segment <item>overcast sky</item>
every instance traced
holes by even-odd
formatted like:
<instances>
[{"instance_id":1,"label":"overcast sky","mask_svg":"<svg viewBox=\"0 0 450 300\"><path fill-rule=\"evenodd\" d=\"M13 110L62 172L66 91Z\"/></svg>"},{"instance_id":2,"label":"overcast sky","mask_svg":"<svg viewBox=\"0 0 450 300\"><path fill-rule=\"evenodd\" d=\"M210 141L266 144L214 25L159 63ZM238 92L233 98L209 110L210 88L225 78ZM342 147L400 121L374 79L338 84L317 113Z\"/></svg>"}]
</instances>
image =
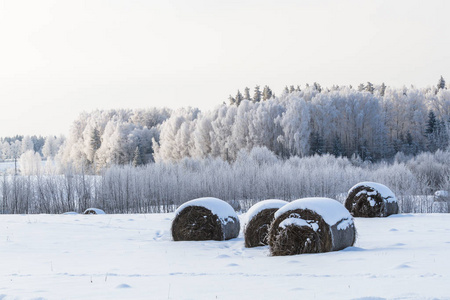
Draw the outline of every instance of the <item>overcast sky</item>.
<instances>
[{"instance_id":1,"label":"overcast sky","mask_svg":"<svg viewBox=\"0 0 450 300\"><path fill-rule=\"evenodd\" d=\"M421 87L436 84L441 75L450 81L450 1L413 1L409 0L369 1L354 1L220 0L165 0L161 1L141 0L54 0L0 0L0 137L22 134L50 135L68 134L71 123L81 112L97 109L195 106L208 111L248 85L252 91L255 85L269 85L278 95L284 86L318 82L323 86L357 84L369 81L375 84L385 83L389 86L415 85Z\"/></svg>"}]
</instances>

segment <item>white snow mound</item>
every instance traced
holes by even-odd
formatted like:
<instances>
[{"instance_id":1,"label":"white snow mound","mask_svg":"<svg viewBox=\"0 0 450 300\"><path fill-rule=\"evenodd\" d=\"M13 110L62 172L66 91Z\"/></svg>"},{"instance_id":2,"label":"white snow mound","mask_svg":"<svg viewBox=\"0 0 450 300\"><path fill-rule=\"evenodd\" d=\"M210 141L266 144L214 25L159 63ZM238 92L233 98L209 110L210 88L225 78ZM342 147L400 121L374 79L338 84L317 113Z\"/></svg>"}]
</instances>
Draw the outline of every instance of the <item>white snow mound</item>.
<instances>
[{"instance_id":1,"label":"white snow mound","mask_svg":"<svg viewBox=\"0 0 450 300\"><path fill-rule=\"evenodd\" d=\"M247 222L248 222L254 218L257 214L266 209L278 209L282 207L288 203L287 201L275 199L267 199L269 200L264 200L259 202L255 204L250 208L246 214L246 218Z\"/></svg>"},{"instance_id":2,"label":"white snow mound","mask_svg":"<svg viewBox=\"0 0 450 300\"><path fill-rule=\"evenodd\" d=\"M299 199L287 204L279 209L275 214L275 218L277 218L288 211L292 210L301 209L308 209L315 212L320 215L323 219L328 225L332 226L336 224L342 220L352 220L352 217L347 209L340 203L336 200L329 198L312 197L310 198L305 198Z\"/></svg>"},{"instance_id":3,"label":"white snow mound","mask_svg":"<svg viewBox=\"0 0 450 300\"><path fill-rule=\"evenodd\" d=\"M219 217L219 219L224 220L230 217L238 218L236 213L230 204L220 199L212 197L202 197L204 198L199 198L192 200L186 202L177 208L175 212L175 217L183 210L187 207L192 206L198 206L203 207L211 211L211 212Z\"/></svg>"},{"instance_id":4,"label":"white snow mound","mask_svg":"<svg viewBox=\"0 0 450 300\"><path fill-rule=\"evenodd\" d=\"M348 194L349 194L356 188L362 186L367 186L372 188L378 192L381 196L381 197L385 199L388 203L397 202L397 200L394 193L386 186L382 184L373 182L360 182L352 187L349 191Z\"/></svg>"}]
</instances>

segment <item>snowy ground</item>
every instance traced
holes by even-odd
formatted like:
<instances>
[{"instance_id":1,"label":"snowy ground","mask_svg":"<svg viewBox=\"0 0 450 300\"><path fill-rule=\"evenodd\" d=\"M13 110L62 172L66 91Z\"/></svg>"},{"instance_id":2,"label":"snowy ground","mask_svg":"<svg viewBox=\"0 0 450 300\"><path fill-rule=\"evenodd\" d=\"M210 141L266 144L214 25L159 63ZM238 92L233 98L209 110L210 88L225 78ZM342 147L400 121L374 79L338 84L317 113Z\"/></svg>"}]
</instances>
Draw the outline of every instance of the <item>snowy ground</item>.
<instances>
[{"instance_id":1,"label":"snowy ground","mask_svg":"<svg viewBox=\"0 0 450 300\"><path fill-rule=\"evenodd\" d=\"M267 247L245 249L242 233L239 238L224 242L172 242L169 230L173 214L141 215L0 215L0 299L245 299L450 299L450 214L399 215L383 219L355 219L359 237L355 246L338 252L281 257L270 257Z\"/></svg>"}]
</instances>

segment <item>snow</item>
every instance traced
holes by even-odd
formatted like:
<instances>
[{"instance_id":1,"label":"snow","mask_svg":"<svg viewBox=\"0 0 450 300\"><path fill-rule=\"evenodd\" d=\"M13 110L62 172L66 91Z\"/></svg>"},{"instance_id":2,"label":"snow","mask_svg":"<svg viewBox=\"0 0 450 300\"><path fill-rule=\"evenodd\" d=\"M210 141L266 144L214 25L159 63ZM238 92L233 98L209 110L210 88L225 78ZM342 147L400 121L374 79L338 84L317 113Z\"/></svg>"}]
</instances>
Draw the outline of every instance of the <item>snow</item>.
<instances>
[{"instance_id":1,"label":"snow","mask_svg":"<svg viewBox=\"0 0 450 300\"><path fill-rule=\"evenodd\" d=\"M382 184L373 182L360 182L352 187L349 191L348 193L350 194L352 190L362 185L370 187L377 191L380 194L382 198L386 199L387 203L397 202L397 200L394 193L386 186ZM375 194L370 194L369 192L369 195L377 195Z\"/></svg>"},{"instance_id":2,"label":"snow","mask_svg":"<svg viewBox=\"0 0 450 300\"><path fill-rule=\"evenodd\" d=\"M354 224L354 220L350 219L344 219L346 220L342 220L342 222L341 222L337 225L337 229L340 230L344 230L346 229L353 224Z\"/></svg>"},{"instance_id":3,"label":"snow","mask_svg":"<svg viewBox=\"0 0 450 300\"><path fill-rule=\"evenodd\" d=\"M192 206L199 206L204 207L211 211L211 212L219 217L223 221L234 221L228 217L237 217L236 213L232 207L226 202L222 200L216 198L210 197L205 197L203 198L199 198L192 200L186 202L177 208L174 215L178 215L181 211L187 207Z\"/></svg>"},{"instance_id":4,"label":"snow","mask_svg":"<svg viewBox=\"0 0 450 300\"><path fill-rule=\"evenodd\" d=\"M342 204L335 200L328 198L313 197L311 198L305 198L297 200L287 204L278 210L275 214L275 218L277 218L286 212L291 210L300 209L308 209L313 211L319 214L323 218L325 222L331 226L335 225L342 220L350 219L351 221L352 217L346 208Z\"/></svg>"},{"instance_id":5,"label":"snow","mask_svg":"<svg viewBox=\"0 0 450 300\"><path fill-rule=\"evenodd\" d=\"M175 214L161 214L99 215L95 217L84 215L0 215L0 299L182 299L349 299L450 299L450 261L447 256L450 251L450 214L402 214L384 218L354 218L358 236L355 246L341 251L280 257L270 257L268 247L245 248L242 232L238 238L227 241L185 241L173 242L170 233L171 221Z\"/></svg>"},{"instance_id":6,"label":"snow","mask_svg":"<svg viewBox=\"0 0 450 300\"><path fill-rule=\"evenodd\" d=\"M254 218L257 214L266 209L278 209L287 204L288 202L283 200L273 199L267 199L269 200L264 200L259 202L255 204L248 210L246 214L247 218L247 222Z\"/></svg>"},{"instance_id":7,"label":"snow","mask_svg":"<svg viewBox=\"0 0 450 300\"><path fill-rule=\"evenodd\" d=\"M314 221L308 221L298 218L288 218L284 220L279 224L279 227L284 228L285 228L290 225L295 225L299 227L303 226L307 226L311 227L314 231L317 231L319 229L319 225Z\"/></svg>"}]
</instances>

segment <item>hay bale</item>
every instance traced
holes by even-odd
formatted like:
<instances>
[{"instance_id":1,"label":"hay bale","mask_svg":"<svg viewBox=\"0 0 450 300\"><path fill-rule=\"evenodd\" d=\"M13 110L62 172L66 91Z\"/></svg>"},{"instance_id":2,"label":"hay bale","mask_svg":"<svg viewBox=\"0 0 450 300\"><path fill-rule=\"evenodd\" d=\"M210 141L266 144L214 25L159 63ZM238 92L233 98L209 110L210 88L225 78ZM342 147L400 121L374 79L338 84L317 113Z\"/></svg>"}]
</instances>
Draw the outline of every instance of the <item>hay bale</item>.
<instances>
[{"instance_id":1,"label":"hay bale","mask_svg":"<svg viewBox=\"0 0 450 300\"><path fill-rule=\"evenodd\" d=\"M450 195L448 191L444 190L439 190L435 192L434 197L434 201L441 202L450 202Z\"/></svg>"},{"instance_id":2,"label":"hay bale","mask_svg":"<svg viewBox=\"0 0 450 300\"><path fill-rule=\"evenodd\" d=\"M274 217L275 212L280 208L288 203L288 202L281 200L271 199L258 202L249 209L246 215L247 221L244 229L245 243L245 247L254 247L268 245L267 236L269 227Z\"/></svg>"},{"instance_id":3,"label":"hay bale","mask_svg":"<svg viewBox=\"0 0 450 300\"><path fill-rule=\"evenodd\" d=\"M449 213L450 196L448 191L444 190L439 190L435 192L434 196L434 200L432 206L432 213Z\"/></svg>"},{"instance_id":4,"label":"hay bale","mask_svg":"<svg viewBox=\"0 0 450 300\"><path fill-rule=\"evenodd\" d=\"M361 182L352 187L349 191L346 199L344 205L354 217L386 217L393 214L397 214L399 210L397 200L393 192L389 188L382 184L371 182Z\"/></svg>"},{"instance_id":5,"label":"hay bale","mask_svg":"<svg viewBox=\"0 0 450 300\"><path fill-rule=\"evenodd\" d=\"M87 215L94 214L104 214L106 213L102 210L97 208L89 208L85 210L83 214L89 214Z\"/></svg>"},{"instance_id":6,"label":"hay bale","mask_svg":"<svg viewBox=\"0 0 450 300\"><path fill-rule=\"evenodd\" d=\"M213 240L221 241L235 238L239 235L240 227L239 219L236 213L230 205L224 201L216 198L199 198L187 202L180 206L176 211L171 230L174 241L190 241Z\"/></svg>"},{"instance_id":7,"label":"hay bale","mask_svg":"<svg viewBox=\"0 0 450 300\"><path fill-rule=\"evenodd\" d=\"M341 250L354 244L356 237L356 231L352 217L342 204L335 200L328 198L306 198L297 200L285 205L276 212L274 216L274 220L271 224L269 230L268 239L271 255L277 256L288 255L293 255L305 253L317 253Z\"/></svg>"}]
</instances>

